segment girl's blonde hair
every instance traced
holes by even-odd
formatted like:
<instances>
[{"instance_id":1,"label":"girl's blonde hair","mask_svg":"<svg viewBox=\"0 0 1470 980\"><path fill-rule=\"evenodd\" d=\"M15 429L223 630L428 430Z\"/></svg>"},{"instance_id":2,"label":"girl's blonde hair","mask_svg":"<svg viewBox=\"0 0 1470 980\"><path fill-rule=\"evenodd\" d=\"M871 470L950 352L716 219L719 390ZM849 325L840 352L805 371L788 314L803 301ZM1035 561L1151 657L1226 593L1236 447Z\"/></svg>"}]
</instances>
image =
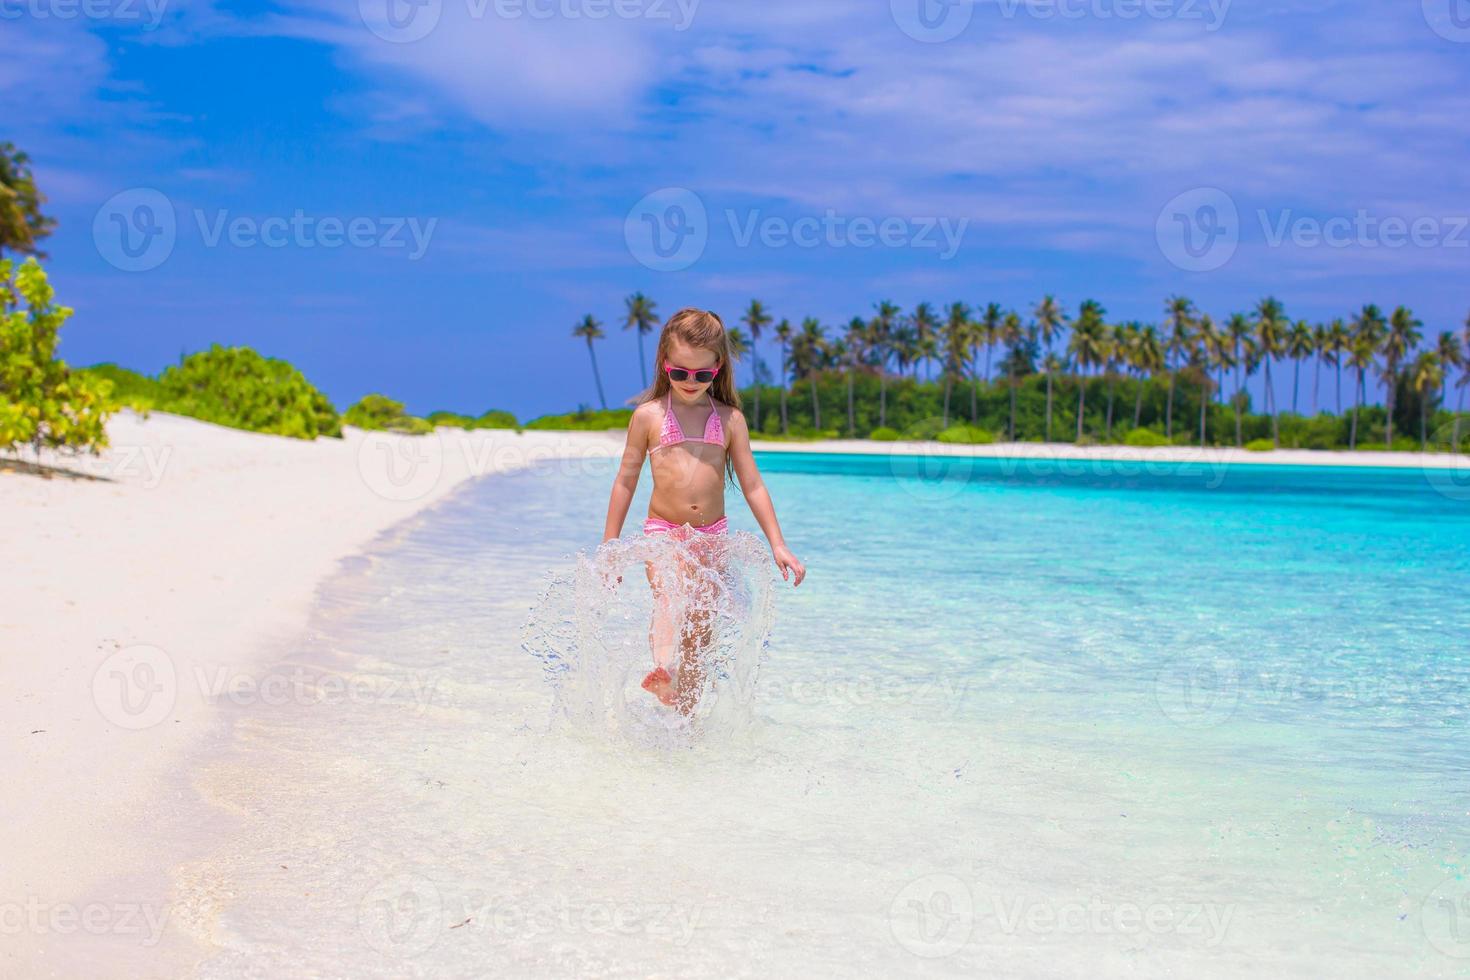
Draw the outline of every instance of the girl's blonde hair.
<instances>
[{"instance_id":1,"label":"girl's blonde hair","mask_svg":"<svg viewBox=\"0 0 1470 980\"><path fill-rule=\"evenodd\" d=\"M677 340L692 348L706 350L715 354L721 369L711 385L710 392L715 399L737 409L742 407L736 384L728 333L721 318L715 312L686 307L671 316L662 329L655 356L653 383L636 398L638 404L664 398L671 391L671 383L664 369L673 343ZM734 483L733 461L727 451L725 462L727 482Z\"/></svg>"},{"instance_id":2,"label":"girl's blonde hair","mask_svg":"<svg viewBox=\"0 0 1470 980\"><path fill-rule=\"evenodd\" d=\"M692 348L706 350L716 355L721 370L712 383L710 392L715 399L738 409L741 403L735 380L733 363L728 334L720 317L715 312L685 307L671 316L662 329L655 356L653 383L636 398L637 403L660 399L669 393L671 384L663 366L669 358L673 342L677 340Z\"/></svg>"}]
</instances>

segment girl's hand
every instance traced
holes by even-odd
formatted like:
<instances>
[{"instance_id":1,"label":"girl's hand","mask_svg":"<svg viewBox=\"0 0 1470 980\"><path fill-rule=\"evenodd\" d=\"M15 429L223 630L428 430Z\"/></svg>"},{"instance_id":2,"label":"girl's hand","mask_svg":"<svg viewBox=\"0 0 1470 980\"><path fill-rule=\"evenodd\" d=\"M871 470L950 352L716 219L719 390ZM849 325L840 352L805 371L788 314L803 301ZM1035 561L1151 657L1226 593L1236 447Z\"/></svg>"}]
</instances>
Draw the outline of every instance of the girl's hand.
<instances>
[{"instance_id":1,"label":"girl's hand","mask_svg":"<svg viewBox=\"0 0 1470 980\"><path fill-rule=\"evenodd\" d=\"M775 561L782 574L783 580L790 580L791 573L795 574L794 586L799 586L805 577L805 567L788 548L783 545L772 548Z\"/></svg>"}]
</instances>

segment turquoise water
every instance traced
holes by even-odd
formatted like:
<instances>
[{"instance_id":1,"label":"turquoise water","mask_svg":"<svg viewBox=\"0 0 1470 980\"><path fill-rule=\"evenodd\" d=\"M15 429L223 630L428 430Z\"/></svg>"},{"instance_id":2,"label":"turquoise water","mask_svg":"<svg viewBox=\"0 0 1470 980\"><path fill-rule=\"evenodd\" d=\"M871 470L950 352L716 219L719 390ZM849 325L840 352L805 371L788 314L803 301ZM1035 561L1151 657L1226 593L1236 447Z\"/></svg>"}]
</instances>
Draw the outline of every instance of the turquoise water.
<instances>
[{"instance_id":1,"label":"turquoise water","mask_svg":"<svg viewBox=\"0 0 1470 980\"><path fill-rule=\"evenodd\" d=\"M519 649L520 629L548 572L598 540L614 463L580 460L482 480L348 566L324 593L311 633L286 662L360 681L359 697L237 711L234 750L200 776L200 786L234 816L230 842L180 877L181 903L220 949L203 976L330 975L963 974L1004 975L1463 976L1470 967L1470 731L1470 492L1414 471L994 461L769 454L760 459L790 544L810 569L801 589L777 588L775 625L746 730L649 750L548 726L551 697L539 663ZM738 494L731 493L731 526L757 531Z\"/></svg>"}]
</instances>

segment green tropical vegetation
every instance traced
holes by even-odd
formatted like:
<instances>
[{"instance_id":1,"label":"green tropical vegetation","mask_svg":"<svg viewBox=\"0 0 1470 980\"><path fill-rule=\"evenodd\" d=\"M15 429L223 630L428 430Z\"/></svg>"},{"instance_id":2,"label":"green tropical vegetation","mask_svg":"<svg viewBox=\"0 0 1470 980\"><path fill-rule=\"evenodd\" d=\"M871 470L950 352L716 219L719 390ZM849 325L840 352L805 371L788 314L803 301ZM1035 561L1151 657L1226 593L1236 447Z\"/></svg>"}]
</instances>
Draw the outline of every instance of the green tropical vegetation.
<instances>
[{"instance_id":1,"label":"green tropical vegetation","mask_svg":"<svg viewBox=\"0 0 1470 980\"><path fill-rule=\"evenodd\" d=\"M428 420L411 416L406 413L404 404L380 394L368 394L342 414L342 423L366 430L377 431L392 431L408 434L422 434L433 431L435 424Z\"/></svg>"},{"instance_id":2,"label":"green tropical vegetation","mask_svg":"<svg viewBox=\"0 0 1470 980\"><path fill-rule=\"evenodd\" d=\"M753 430L766 438L835 438L1051 441L1064 433L1080 444L1111 443L1142 447L1179 445L1325 449L1470 449L1470 417L1464 406L1470 383L1470 319L1461 328L1439 330L1426 345L1423 323L1403 305L1386 314L1375 304L1326 324L1291 319L1280 300L1266 296L1251 309L1219 320L1182 295L1166 299L1159 324L1112 321L1097 300L1085 300L1071 316L1049 295L1028 312L954 302L942 310L921 302L908 314L887 300L836 329L812 317L777 320L763 302L753 300L731 334L736 357L753 363L743 395ZM640 292L627 299L627 325L642 332L656 305ZM773 333L780 353L774 375L757 353L765 332ZM1290 404L1277 405L1284 369L1290 372ZM1248 382L1259 375L1264 405L1253 406ZM1384 386L1383 404L1369 402L1370 378ZM600 337L579 333L591 347Z\"/></svg>"},{"instance_id":3,"label":"green tropical vegetation","mask_svg":"<svg viewBox=\"0 0 1470 980\"><path fill-rule=\"evenodd\" d=\"M43 259L47 257L39 248L39 242L50 234L57 222L40 211L46 199L36 186L31 170L29 157L9 142L0 143L0 257L7 250L23 255L31 255Z\"/></svg>"},{"instance_id":4,"label":"green tropical vegetation","mask_svg":"<svg viewBox=\"0 0 1470 980\"><path fill-rule=\"evenodd\" d=\"M229 427L305 439L341 435L341 419L332 404L298 369L283 360L264 357L250 348L214 346L184 357L178 364L170 366L158 378L159 401L155 407Z\"/></svg>"},{"instance_id":5,"label":"green tropical vegetation","mask_svg":"<svg viewBox=\"0 0 1470 980\"><path fill-rule=\"evenodd\" d=\"M56 304L53 290L40 264L30 257L17 267L12 260L0 260L0 450L12 451L23 446L37 450L47 448L81 452L97 452L106 445L105 421L111 410L108 397L110 384L71 369L56 355L60 329L74 311Z\"/></svg>"}]
</instances>

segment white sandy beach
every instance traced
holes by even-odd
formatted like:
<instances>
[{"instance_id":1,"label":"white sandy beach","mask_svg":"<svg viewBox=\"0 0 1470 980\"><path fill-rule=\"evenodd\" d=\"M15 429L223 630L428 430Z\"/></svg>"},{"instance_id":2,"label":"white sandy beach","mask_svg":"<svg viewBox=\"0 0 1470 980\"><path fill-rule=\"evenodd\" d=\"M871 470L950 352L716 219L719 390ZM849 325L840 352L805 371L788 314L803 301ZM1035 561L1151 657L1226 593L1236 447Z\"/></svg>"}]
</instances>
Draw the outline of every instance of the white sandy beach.
<instances>
[{"instance_id":1,"label":"white sandy beach","mask_svg":"<svg viewBox=\"0 0 1470 980\"><path fill-rule=\"evenodd\" d=\"M3 546L4 589L0 589L0 692L4 705L4 752L0 754L0 811L9 840L0 880L0 976L108 975L109 944L150 928L147 915L165 906L169 868L186 855L158 852L139 831L166 813L176 821L192 804L169 778L215 728L208 692L192 680L202 674L247 680L303 626L316 588L345 557L470 479L557 457L613 457L622 450L621 434L441 430L432 437L410 438L349 430L344 439L306 442L240 432L160 413L144 420L125 412L109 424L113 447L97 460L41 461L69 472L46 478L25 467L0 469L0 507L16 530ZM933 443L759 443L769 451L930 454L1017 458L1445 468L1467 466L1467 457L1335 453L1010 445L959 447ZM172 975L191 958L190 949L162 940L154 950L156 975Z\"/></svg>"},{"instance_id":2,"label":"white sandy beach","mask_svg":"<svg viewBox=\"0 0 1470 980\"><path fill-rule=\"evenodd\" d=\"M112 447L98 459L42 460L86 479L0 470L0 507L13 530L3 547L4 588L0 590L0 690L4 705L4 751L0 753L0 813L8 838L0 875L0 976L82 976L120 931L144 928L174 856L147 852L131 829L153 821L170 770L212 726L206 692L188 679L199 675L248 678L270 652L302 626L315 588L338 561L474 476L511 469L554 457L615 455L622 444L608 434L446 430L418 439L348 430L345 439L310 442L246 433L156 412L145 421L125 412L108 425ZM165 682L168 669L176 680L151 702L125 700L121 679ZM84 913L97 916L95 925L80 924Z\"/></svg>"}]
</instances>

